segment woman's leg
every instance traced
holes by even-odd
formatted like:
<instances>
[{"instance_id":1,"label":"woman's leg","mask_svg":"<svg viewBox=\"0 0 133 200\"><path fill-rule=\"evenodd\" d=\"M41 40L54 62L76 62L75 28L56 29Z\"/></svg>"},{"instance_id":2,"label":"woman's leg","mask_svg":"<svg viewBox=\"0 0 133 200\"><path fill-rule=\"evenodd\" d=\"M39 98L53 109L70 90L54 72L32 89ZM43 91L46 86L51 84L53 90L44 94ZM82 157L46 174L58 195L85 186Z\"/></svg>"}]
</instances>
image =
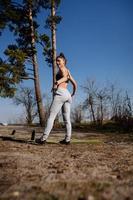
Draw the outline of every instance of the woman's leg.
<instances>
[{"instance_id":1,"label":"woman's leg","mask_svg":"<svg viewBox=\"0 0 133 200\"><path fill-rule=\"evenodd\" d=\"M62 100L61 96L55 95L57 96L55 96L50 109L50 112L47 122L44 132L41 138L42 142L43 140L47 140L48 137L53 127L53 124L55 119L57 115L61 109L62 106L64 102Z\"/></svg>"},{"instance_id":2,"label":"woman's leg","mask_svg":"<svg viewBox=\"0 0 133 200\"><path fill-rule=\"evenodd\" d=\"M71 103L68 101L67 101L63 104L62 109L62 113L64 122L66 126L66 132L65 139L67 142L70 141L71 137L71 130L72 132L71 128L71 124L70 113Z\"/></svg>"}]
</instances>

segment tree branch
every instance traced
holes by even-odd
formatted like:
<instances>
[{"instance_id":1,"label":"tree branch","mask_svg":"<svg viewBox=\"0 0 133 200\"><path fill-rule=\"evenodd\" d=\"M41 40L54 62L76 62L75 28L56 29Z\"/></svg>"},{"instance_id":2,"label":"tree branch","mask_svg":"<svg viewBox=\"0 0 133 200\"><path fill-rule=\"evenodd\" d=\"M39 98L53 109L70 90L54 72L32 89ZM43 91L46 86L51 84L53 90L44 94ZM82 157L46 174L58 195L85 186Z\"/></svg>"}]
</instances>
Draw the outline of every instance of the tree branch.
<instances>
[{"instance_id":1,"label":"tree branch","mask_svg":"<svg viewBox=\"0 0 133 200\"><path fill-rule=\"evenodd\" d=\"M35 78L31 77L21 77L21 79L27 80L32 79L30 80L35 80Z\"/></svg>"},{"instance_id":2,"label":"tree branch","mask_svg":"<svg viewBox=\"0 0 133 200\"><path fill-rule=\"evenodd\" d=\"M33 71L35 70L29 68L26 70Z\"/></svg>"}]
</instances>

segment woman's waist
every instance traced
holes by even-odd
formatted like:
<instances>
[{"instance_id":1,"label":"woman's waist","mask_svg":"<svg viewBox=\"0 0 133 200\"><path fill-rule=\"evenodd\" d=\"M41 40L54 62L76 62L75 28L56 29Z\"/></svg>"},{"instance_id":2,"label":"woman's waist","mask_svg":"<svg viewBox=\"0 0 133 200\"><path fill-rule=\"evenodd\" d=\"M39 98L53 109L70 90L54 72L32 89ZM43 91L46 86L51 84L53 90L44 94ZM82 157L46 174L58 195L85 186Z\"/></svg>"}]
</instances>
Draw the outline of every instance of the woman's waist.
<instances>
[{"instance_id":1,"label":"woman's waist","mask_svg":"<svg viewBox=\"0 0 133 200\"><path fill-rule=\"evenodd\" d=\"M59 86L56 90L55 93L66 94L70 95L70 94L69 90L65 87L63 87Z\"/></svg>"},{"instance_id":2,"label":"woman's waist","mask_svg":"<svg viewBox=\"0 0 133 200\"><path fill-rule=\"evenodd\" d=\"M69 92L67 88L67 87L58 86L57 91Z\"/></svg>"},{"instance_id":3,"label":"woman's waist","mask_svg":"<svg viewBox=\"0 0 133 200\"><path fill-rule=\"evenodd\" d=\"M67 82L63 82L58 85L59 88L63 88L67 89L68 82L67 84Z\"/></svg>"}]
</instances>

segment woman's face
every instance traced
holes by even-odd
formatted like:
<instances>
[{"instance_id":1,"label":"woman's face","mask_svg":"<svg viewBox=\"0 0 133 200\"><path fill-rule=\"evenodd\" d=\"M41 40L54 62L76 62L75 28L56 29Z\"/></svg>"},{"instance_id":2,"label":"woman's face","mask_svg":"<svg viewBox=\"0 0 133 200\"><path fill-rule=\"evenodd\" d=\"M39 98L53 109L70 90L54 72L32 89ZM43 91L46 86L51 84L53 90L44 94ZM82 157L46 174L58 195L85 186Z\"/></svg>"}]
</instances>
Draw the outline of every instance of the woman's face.
<instances>
[{"instance_id":1,"label":"woman's face","mask_svg":"<svg viewBox=\"0 0 133 200\"><path fill-rule=\"evenodd\" d=\"M59 68L60 70L60 68L64 67L65 63L64 59L59 57L56 59L56 63Z\"/></svg>"}]
</instances>

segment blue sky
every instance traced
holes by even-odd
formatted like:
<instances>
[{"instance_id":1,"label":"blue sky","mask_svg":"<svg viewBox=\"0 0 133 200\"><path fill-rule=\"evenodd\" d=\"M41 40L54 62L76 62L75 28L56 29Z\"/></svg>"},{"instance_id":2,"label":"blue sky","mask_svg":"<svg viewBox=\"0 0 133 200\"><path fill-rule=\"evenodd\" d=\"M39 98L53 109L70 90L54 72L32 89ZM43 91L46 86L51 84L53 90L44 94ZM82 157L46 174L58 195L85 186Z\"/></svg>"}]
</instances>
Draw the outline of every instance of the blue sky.
<instances>
[{"instance_id":1,"label":"blue sky","mask_svg":"<svg viewBox=\"0 0 133 200\"><path fill-rule=\"evenodd\" d=\"M98 85L101 87L106 84L107 81L116 83L120 89L128 90L132 98L133 92L133 77L133 36L133 0L74 0L70 1L66 0L62 0L58 13L63 17L61 22L57 29L57 53L64 52L68 61L67 65L75 79L78 81L78 91L74 99L74 104L83 100L85 96L80 86L84 84L86 78L95 79ZM50 93L52 82L52 71L44 61L44 58L41 53L41 49L38 49L38 61L40 69L40 76L42 93ZM21 107L17 107L13 105L11 100L0 98L0 121L10 121L14 118L18 118L23 112ZM11 33L5 30L3 34L0 38L0 56L3 57L2 53L9 42L13 41L13 37ZM42 27L44 23L46 14L44 10L38 17L38 20L41 25L40 30L41 32L45 31ZM23 85L33 86L32 81L26 81ZM46 32L50 34L50 33L47 29Z\"/></svg>"}]
</instances>

